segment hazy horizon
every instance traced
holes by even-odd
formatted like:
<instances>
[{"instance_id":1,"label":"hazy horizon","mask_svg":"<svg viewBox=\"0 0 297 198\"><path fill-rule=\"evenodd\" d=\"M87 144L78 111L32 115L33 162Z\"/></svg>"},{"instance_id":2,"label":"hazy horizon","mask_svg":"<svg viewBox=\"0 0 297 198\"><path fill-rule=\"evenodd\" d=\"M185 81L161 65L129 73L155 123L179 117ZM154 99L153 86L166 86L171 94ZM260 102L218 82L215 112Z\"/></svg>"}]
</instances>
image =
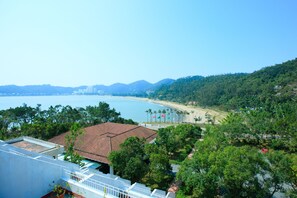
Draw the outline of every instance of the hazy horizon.
<instances>
[{"instance_id":1,"label":"hazy horizon","mask_svg":"<svg viewBox=\"0 0 297 198\"><path fill-rule=\"evenodd\" d=\"M14 84L10 84L0 85L1 86L8 86L12 85L21 86L33 86L37 85L38 86L46 85L55 86L68 87L72 87L89 86L98 86L96 85L102 86L100 85L106 86L110 86L114 84L128 84L126 85L139 81L143 81L143 80L148 82L149 83L153 84L157 83L162 80L167 79L172 79L170 78L163 78L165 79L161 79L155 82L151 82L144 79L137 80L132 82L124 83L120 82L116 82L109 84L95 84L89 85L83 84L76 86L72 85L74 86L69 85L69 86L60 85L44 83L38 84L30 84L22 85ZM173 79L171 80L175 80L177 79ZM187 75L186 77L188 77Z\"/></svg>"},{"instance_id":2,"label":"hazy horizon","mask_svg":"<svg viewBox=\"0 0 297 198\"><path fill-rule=\"evenodd\" d=\"M260 1L254 0L241 2L229 0L220 2L216 1L173 1L167 0L137 1L131 0L115 1L77 1L69 0L37 1L33 0L23 1L13 0L9 1L0 1L0 63L2 76L0 80L0 85L16 85L20 86L49 84L55 86L61 86L74 87L84 85L88 86L97 85L110 85L116 83L123 83L127 84L140 80L144 80L153 83L166 78L177 79L183 77L199 75L204 76L232 73L250 73L265 67L291 60L297 57L297 14L295 10L297 2L293 0L277 1L266 0Z\"/></svg>"}]
</instances>

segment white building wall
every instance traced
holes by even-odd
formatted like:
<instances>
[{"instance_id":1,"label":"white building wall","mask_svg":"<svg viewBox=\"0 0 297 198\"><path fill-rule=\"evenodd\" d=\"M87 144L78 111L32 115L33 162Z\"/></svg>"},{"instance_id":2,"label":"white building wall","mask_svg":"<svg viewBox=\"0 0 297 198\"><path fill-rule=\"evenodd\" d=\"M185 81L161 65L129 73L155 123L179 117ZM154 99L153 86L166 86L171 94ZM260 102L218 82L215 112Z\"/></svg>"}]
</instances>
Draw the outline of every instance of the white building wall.
<instances>
[{"instance_id":1,"label":"white building wall","mask_svg":"<svg viewBox=\"0 0 297 198\"><path fill-rule=\"evenodd\" d=\"M14 151L6 150L2 150L3 145L0 144L0 198L8 198L19 197L17 198L39 197L43 196L50 192L60 179L63 175L63 171L67 164L67 169L75 169L79 170L79 167L77 165L56 160L54 161L58 163L58 165L55 163L51 163L52 159L48 159L47 157L43 156L38 158L40 154L32 155L38 159L27 159L31 157L21 154L23 153L15 154L10 154L10 152L17 152L15 148Z\"/></svg>"},{"instance_id":2,"label":"white building wall","mask_svg":"<svg viewBox=\"0 0 297 198\"><path fill-rule=\"evenodd\" d=\"M0 198L28 198L39 198L51 192L57 183L73 192L89 198L98 197L104 197L109 198L114 197L118 197L119 193L127 193L128 197L141 198L154 197L163 198L165 192L160 194L155 191L151 193L151 189L141 184L136 183L130 186L131 182L113 175L106 175L100 172L96 173L92 171L83 172L78 165L69 162L61 161L45 155L27 151L10 145L0 140ZM81 175L81 179L77 181L70 177L73 174L77 174Z\"/></svg>"}]
</instances>

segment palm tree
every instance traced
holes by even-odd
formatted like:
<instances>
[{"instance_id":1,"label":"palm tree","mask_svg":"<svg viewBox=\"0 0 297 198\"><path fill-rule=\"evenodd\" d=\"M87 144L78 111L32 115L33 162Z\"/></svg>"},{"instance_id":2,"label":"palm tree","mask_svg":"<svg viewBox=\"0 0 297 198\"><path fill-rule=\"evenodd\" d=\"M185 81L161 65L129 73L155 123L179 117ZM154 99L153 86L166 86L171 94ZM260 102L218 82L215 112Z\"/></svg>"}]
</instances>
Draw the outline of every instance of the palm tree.
<instances>
[{"instance_id":1,"label":"palm tree","mask_svg":"<svg viewBox=\"0 0 297 198\"><path fill-rule=\"evenodd\" d=\"M195 123L202 120L202 119L199 115L198 117L194 117L194 119Z\"/></svg>"},{"instance_id":2,"label":"palm tree","mask_svg":"<svg viewBox=\"0 0 297 198\"><path fill-rule=\"evenodd\" d=\"M174 115L175 111L176 110L170 109L170 113L171 123L173 123L173 118L175 114Z\"/></svg>"},{"instance_id":3,"label":"palm tree","mask_svg":"<svg viewBox=\"0 0 297 198\"><path fill-rule=\"evenodd\" d=\"M156 119L157 119L156 116L157 112L156 111L152 112L154 113L155 122L157 122Z\"/></svg>"},{"instance_id":4,"label":"palm tree","mask_svg":"<svg viewBox=\"0 0 297 198\"><path fill-rule=\"evenodd\" d=\"M148 109L148 114L150 114L150 121L152 124L152 109Z\"/></svg>"},{"instance_id":5,"label":"palm tree","mask_svg":"<svg viewBox=\"0 0 297 198\"><path fill-rule=\"evenodd\" d=\"M161 115L162 111L160 110L158 110L159 115L158 118L159 122L161 122Z\"/></svg>"},{"instance_id":6,"label":"palm tree","mask_svg":"<svg viewBox=\"0 0 297 198\"><path fill-rule=\"evenodd\" d=\"M170 119L170 109L166 109L166 113L164 114L166 114L166 118L165 122L168 122L168 119Z\"/></svg>"},{"instance_id":7,"label":"palm tree","mask_svg":"<svg viewBox=\"0 0 297 198\"><path fill-rule=\"evenodd\" d=\"M182 116L182 121L184 121L185 115L189 115L190 113L186 111L183 111Z\"/></svg>"},{"instance_id":8,"label":"palm tree","mask_svg":"<svg viewBox=\"0 0 297 198\"><path fill-rule=\"evenodd\" d=\"M164 119L164 124L166 121L166 110L164 108L162 111L162 115Z\"/></svg>"},{"instance_id":9,"label":"palm tree","mask_svg":"<svg viewBox=\"0 0 297 198\"><path fill-rule=\"evenodd\" d=\"M176 112L177 118L177 123L181 122L180 121L180 117L181 111L177 110Z\"/></svg>"},{"instance_id":10,"label":"palm tree","mask_svg":"<svg viewBox=\"0 0 297 198\"><path fill-rule=\"evenodd\" d=\"M146 112L147 116L147 121L148 123L148 118L149 110L144 111Z\"/></svg>"}]
</instances>

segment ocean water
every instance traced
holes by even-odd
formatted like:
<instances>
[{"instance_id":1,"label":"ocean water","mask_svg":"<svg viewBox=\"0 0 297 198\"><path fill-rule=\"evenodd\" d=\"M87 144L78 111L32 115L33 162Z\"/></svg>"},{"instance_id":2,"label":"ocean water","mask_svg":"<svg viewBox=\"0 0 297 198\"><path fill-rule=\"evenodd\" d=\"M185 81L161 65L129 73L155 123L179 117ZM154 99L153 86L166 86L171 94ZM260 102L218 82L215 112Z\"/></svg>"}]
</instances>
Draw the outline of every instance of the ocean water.
<instances>
[{"instance_id":1,"label":"ocean water","mask_svg":"<svg viewBox=\"0 0 297 198\"><path fill-rule=\"evenodd\" d=\"M92 106L97 105L101 102L105 102L109 104L111 108L115 108L117 112L121 112L121 117L128 119L131 119L137 122L143 122L147 121L147 115L145 111L152 108L152 111L156 111L166 109L168 109L168 107L153 103L134 99L125 97L104 96L86 95L69 95L67 96L14 96L0 97L0 110L21 106L25 103L29 106L35 107L40 103L42 109L46 109L50 106L60 105L64 106L69 105L73 107L85 107L90 105Z\"/></svg>"}]
</instances>

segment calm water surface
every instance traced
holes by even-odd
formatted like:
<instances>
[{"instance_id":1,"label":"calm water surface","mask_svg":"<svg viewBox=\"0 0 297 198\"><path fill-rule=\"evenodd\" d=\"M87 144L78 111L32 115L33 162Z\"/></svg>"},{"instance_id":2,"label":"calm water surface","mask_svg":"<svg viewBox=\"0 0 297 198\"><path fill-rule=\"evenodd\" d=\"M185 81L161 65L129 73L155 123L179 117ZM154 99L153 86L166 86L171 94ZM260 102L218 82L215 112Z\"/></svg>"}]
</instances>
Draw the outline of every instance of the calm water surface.
<instances>
[{"instance_id":1,"label":"calm water surface","mask_svg":"<svg viewBox=\"0 0 297 198\"><path fill-rule=\"evenodd\" d=\"M41 104L42 109L46 109L50 106L60 105L64 106L69 105L73 107L85 107L89 105L93 106L99 104L99 102L105 102L109 104L111 108L115 108L117 112L120 112L122 117L127 119L131 119L138 122L143 122L147 120L146 110L151 109L156 111L168 108L161 105L144 101L136 100L129 98L124 97L104 96L100 96L70 95L68 96L16 96L0 97L0 110L7 109L11 107L13 108L18 106L22 106L24 103L30 106L35 107L39 104Z\"/></svg>"}]
</instances>

